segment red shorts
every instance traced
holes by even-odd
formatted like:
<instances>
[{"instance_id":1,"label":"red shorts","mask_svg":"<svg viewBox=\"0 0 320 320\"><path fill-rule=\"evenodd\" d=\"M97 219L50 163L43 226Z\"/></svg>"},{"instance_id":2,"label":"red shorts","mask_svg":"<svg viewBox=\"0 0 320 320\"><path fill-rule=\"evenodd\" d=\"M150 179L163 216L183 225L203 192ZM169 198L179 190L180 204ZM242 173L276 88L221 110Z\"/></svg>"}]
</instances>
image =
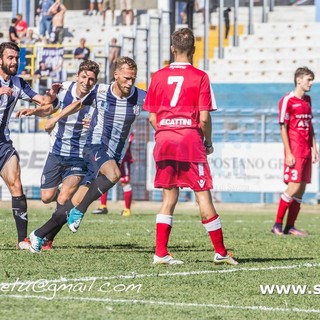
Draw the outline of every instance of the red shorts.
<instances>
[{"instance_id":1,"label":"red shorts","mask_svg":"<svg viewBox=\"0 0 320 320\"><path fill-rule=\"evenodd\" d=\"M121 175L120 180L121 183L129 183L130 181L130 167L131 163L132 162L123 160L121 163L120 168Z\"/></svg>"},{"instance_id":2,"label":"red shorts","mask_svg":"<svg viewBox=\"0 0 320 320\"><path fill-rule=\"evenodd\" d=\"M293 168L286 165L284 165L284 181L287 185L290 182L298 183L302 182L307 183L311 183L312 162L312 158L296 158L295 160L296 162Z\"/></svg>"},{"instance_id":3,"label":"red shorts","mask_svg":"<svg viewBox=\"0 0 320 320\"><path fill-rule=\"evenodd\" d=\"M155 188L164 188L169 189L173 187L188 187L195 191L204 191L212 189L212 179L210 169L208 163L197 163L181 162L173 160L166 160L162 161L156 162L156 173L154 183Z\"/></svg>"}]
</instances>

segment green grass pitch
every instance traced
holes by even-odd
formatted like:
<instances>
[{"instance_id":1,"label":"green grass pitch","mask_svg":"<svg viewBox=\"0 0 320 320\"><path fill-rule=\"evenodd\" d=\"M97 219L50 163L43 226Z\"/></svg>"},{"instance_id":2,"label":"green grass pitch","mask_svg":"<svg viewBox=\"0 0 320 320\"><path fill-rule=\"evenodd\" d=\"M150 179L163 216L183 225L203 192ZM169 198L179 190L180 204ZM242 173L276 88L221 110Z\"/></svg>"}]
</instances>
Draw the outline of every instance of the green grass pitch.
<instances>
[{"instance_id":1,"label":"green grass pitch","mask_svg":"<svg viewBox=\"0 0 320 320\"><path fill-rule=\"evenodd\" d=\"M94 215L88 212L78 232L73 235L65 226L55 241L53 250L36 254L15 250L16 232L9 204L1 205L0 218L0 319L131 319L290 319L320 319L320 282L319 269L320 217L318 213L302 209L297 225L311 234L306 239L291 236L275 237L270 232L274 218L275 207L265 210L252 206L240 211L236 204L219 211L223 225L225 243L239 261L239 266L217 266L212 263L213 252L209 238L200 222L197 208L193 204L177 205L169 247L172 254L186 263L180 266L153 266L152 261L155 232L155 215L160 204L152 205L135 203L130 217L121 217L122 202L111 205L109 215ZM29 232L38 227L51 216L52 207L29 202ZM306 292L261 294L260 285L277 285L306 286ZM90 209L96 208L96 202Z\"/></svg>"}]
</instances>

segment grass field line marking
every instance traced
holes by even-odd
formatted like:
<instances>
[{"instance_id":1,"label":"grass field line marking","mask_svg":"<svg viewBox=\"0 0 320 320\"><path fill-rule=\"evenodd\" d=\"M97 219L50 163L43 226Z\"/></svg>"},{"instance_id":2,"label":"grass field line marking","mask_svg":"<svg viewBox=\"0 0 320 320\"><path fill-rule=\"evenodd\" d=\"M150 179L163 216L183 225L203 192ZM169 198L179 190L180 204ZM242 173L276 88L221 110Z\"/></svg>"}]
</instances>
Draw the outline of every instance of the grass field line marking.
<instances>
[{"instance_id":1,"label":"grass field line marking","mask_svg":"<svg viewBox=\"0 0 320 320\"><path fill-rule=\"evenodd\" d=\"M145 274L138 274L133 272L127 275L118 275L106 277L92 277L74 278L70 278L70 279L62 277L59 279L50 279L52 280L44 279L40 279L33 281L29 280L25 281L16 280L15 282L5 283L0 283L0 287L9 286L33 284L42 282L51 283L76 282L82 282L98 280L103 280L126 279L131 279L157 277L183 276L204 275L208 274L221 273L233 273L243 271L263 271L284 270L302 268L307 268L320 267L320 263L307 263L298 265L280 266L263 267L259 268L257 267L245 268L232 268L216 270L209 270L181 272L173 272Z\"/></svg>"},{"instance_id":2,"label":"grass field line marking","mask_svg":"<svg viewBox=\"0 0 320 320\"><path fill-rule=\"evenodd\" d=\"M289 308L270 307L264 306L244 306L228 305L195 303L174 302L170 301L138 300L140 299L115 299L107 298L73 297L55 297L54 300L71 300L84 301L97 302L116 303L139 304L162 305L167 306L184 307L217 308L229 309L246 310L262 311L283 312L309 313L320 313L320 309L311 309ZM45 296L29 295L5 295L0 294L0 297L14 298L19 299L28 299L49 300L53 299Z\"/></svg>"}]
</instances>

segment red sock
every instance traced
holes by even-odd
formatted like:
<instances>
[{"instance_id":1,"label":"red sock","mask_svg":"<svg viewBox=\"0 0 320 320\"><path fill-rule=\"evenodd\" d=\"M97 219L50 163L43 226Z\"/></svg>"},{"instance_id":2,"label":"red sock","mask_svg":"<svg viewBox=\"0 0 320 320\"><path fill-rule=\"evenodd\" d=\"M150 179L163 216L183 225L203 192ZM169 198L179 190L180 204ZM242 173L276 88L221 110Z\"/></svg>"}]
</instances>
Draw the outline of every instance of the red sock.
<instances>
[{"instance_id":1,"label":"red sock","mask_svg":"<svg viewBox=\"0 0 320 320\"><path fill-rule=\"evenodd\" d=\"M276 219L275 223L280 224L284 223L283 222L284 217L288 208L289 207L292 200L292 198L285 193L282 193L279 203L278 208Z\"/></svg>"},{"instance_id":2,"label":"red sock","mask_svg":"<svg viewBox=\"0 0 320 320\"><path fill-rule=\"evenodd\" d=\"M101 194L100 200L100 204L102 208L102 206L106 207L107 203L108 192L106 192L102 195Z\"/></svg>"},{"instance_id":3,"label":"red sock","mask_svg":"<svg viewBox=\"0 0 320 320\"><path fill-rule=\"evenodd\" d=\"M124 195L125 208L129 209L131 208L132 196L132 188L130 184L127 185L123 187Z\"/></svg>"},{"instance_id":4,"label":"red sock","mask_svg":"<svg viewBox=\"0 0 320 320\"><path fill-rule=\"evenodd\" d=\"M293 197L293 199L289 207L287 221L286 225L292 227L294 226L296 220L300 210L302 199L300 199Z\"/></svg>"},{"instance_id":5,"label":"red sock","mask_svg":"<svg viewBox=\"0 0 320 320\"><path fill-rule=\"evenodd\" d=\"M170 233L172 228L172 223L173 217L169 215L159 214L158 213L156 220L156 243L155 254L159 257L163 257L169 254L167 249L167 245L169 240Z\"/></svg>"},{"instance_id":6,"label":"red sock","mask_svg":"<svg viewBox=\"0 0 320 320\"><path fill-rule=\"evenodd\" d=\"M225 256L227 253L226 249L224 245L222 228L221 225L221 221L219 215L216 215L211 218L207 220L202 220L203 225L207 231L211 239L211 241L214 247L215 252Z\"/></svg>"}]
</instances>

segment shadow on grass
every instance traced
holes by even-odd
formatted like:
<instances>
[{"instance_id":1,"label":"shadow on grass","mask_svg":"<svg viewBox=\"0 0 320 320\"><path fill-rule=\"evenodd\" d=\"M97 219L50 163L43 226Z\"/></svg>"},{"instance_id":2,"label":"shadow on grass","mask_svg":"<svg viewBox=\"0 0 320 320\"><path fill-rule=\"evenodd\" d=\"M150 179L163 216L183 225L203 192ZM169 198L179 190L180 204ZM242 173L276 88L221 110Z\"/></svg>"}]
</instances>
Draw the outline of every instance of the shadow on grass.
<instances>
[{"instance_id":1,"label":"shadow on grass","mask_svg":"<svg viewBox=\"0 0 320 320\"><path fill-rule=\"evenodd\" d=\"M153 248L142 246L136 244L130 243L124 243L120 244L100 245L89 245L91 244L85 245L65 246L54 246L54 249L60 250L60 249L64 250L68 250L72 248L83 250L83 249L88 250L99 250L118 251L139 252L153 252Z\"/></svg>"},{"instance_id":2,"label":"shadow on grass","mask_svg":"<svg viewBox=\"0 0 320 320\"><path fill-rule=\"evenodd\" d=\"M134 243L130 243L98 244L91 244L63 245L55 244L54 242L53 250L70 250L70 248L84 250L101 250L118 251L139 252L154 253L154 245L146 246L142 246L138 244ZM214 252L212 248L203 248L196 245L182 246L177 245L175 246L169 246L169 252L191 252L189 253L196 252L194 253L201 252L208 252L213 254ZM0 251L4 250L13 251L19 251L13 246L1 246Z\"/></svg>"},{"instance_id":3,"label":"shadow on grass","mask_svg":"<svg viewBox=\"0 0 320 320\"><path fill-rule=\"evenodd\" d=\"M73 246L71 245L54 245L52 250L70 250L70 248L82 250L99 250L118 251L137 252L154 253L154 246L142 246L138 244L134 243L117 243L111 244L106 245L102 244L78 244ZM197 246L187 246L189 247L183 246L184 247L176 246L170 246L168 251L181 252L209 252L213 253L213 250L209 248L200 248ZM11 248L5 248L4 250L14 250Z\"/></svg>"},{"instance_id":4,"label":"shadow on grass","mask_svg":"<svg viewBox=\"0 0 320 320\"><path fill-rule=\"evenodd\" d=\"M280 261L303 261L308 262L306 261L314 260L312 257L311 259L309 255L308 257L290 258L291 257L283 258L277 258L271 257L273 258L259 258L237 259L238 262L247 263L263 262Z\"/></svg>"},{"instance_id":5,"label":"shadow on grass","mask_svg":"<svg viewBox=\"0 0 320 320\"><path fill-rule=\"evenodd\" d=\"M291 262L298 261L302 261L307 262L311 260L316 260L309 257L291 258L290 257L286 258L246 258L239 258L235 256L234 258L240 263L238 264L247 263L259 263L268 262L287 261ZM198 258L197 262L205 263L209 263L213 261L211 260L199 260Z\"/></svg>"}]
</instances>

